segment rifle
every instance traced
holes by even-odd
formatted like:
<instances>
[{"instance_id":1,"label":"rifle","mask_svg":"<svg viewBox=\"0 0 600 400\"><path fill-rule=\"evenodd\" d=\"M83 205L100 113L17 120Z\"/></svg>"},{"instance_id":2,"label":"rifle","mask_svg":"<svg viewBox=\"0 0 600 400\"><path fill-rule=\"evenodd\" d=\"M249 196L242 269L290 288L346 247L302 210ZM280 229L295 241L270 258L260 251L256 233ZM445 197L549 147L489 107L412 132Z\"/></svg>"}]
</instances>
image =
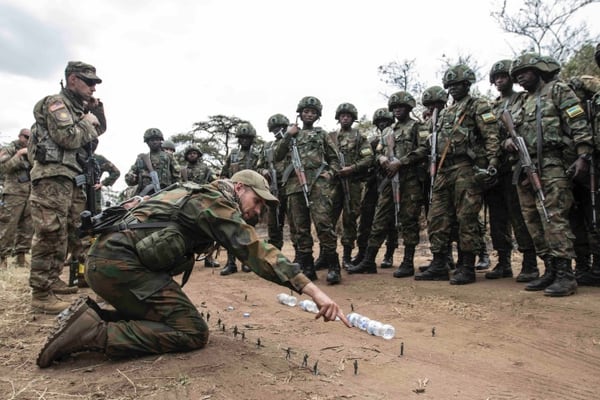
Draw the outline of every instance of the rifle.
<instances>
[{"instance_id":1,"label":"rifle","mask_svg":"<svg viewBox=\"0 0 600 400\"><path fill-rule=\"evenodd\" d=\"M274 197L279 198L278 183L277 178L277 172L274 165L273 156L273 149L274 141L271 146L266 150L266 155L268 166L269 173L271 177L270 184L270 190ZM279 206L275 206L275 210L276 222L277 226L280 226Z\"/></svg>"},{"instance_id":2,"label":"rifle","mask_svg":"<svg viewBox=\"0 0 600 400\"><path fill-rule=\"evenodd\" d=\"M293 136L291 143L292 148L291 157L292 164L301 186L302 190L306 203L307 207L310 207L308 182L306 176L304 168L301 161L297 146L296 138Z\"/></svg>"},{"instance_id":3,"label":"rifle","mask_svg":"<svg viewBox=\"0 0 600 400\"><path fill-rule=\"evenodd\" d=\"M429 205L433 204L432 203L432 196L437 170L437 127L438 109L436 106L431 117L432 129L431 142L430 165L429 171L430 175Z\"/></svg>"},{"instance_id":4,"label":"rifle","mask_svg":"<svg viewBox=\"0 0 600 400\"><path fill-rule=\"evenodd\" d=\"M392 186L393 198L395 209L395 225L397 229L400 225L399 221L400 203L401 198L400 191L399 175L399 171L391 178ZM389 132L386 137L387 151L387 156L390 162L397 160L394 154L394 150L395 142L393 132Z\"/></svg>"},{"instance_id":5,"label":"rifle","mask_svg":"<svg viewBox=\"0 0 600 400\"><path fill-rule=\"evenodd\" d=\"M504 110L500 118L517 148L520 165L526 174L529 181L533 189L543 211L546 222L550 222L548 213L544 205L545 197L539 175L532 161L525 142L523 138L516 133L511 115L508 110Z\"/></svg>"},{"instance_id":6,"label":"rifle","mask_svg":"<svg viewBox=\"0 0 600 400\"><path fill-rule=\"evenodd\" d=\"M350 199L350 189L348 179L345 177L340 177L342 188L344 200L343 201L344 211L350 215L351 214ZM344 154L340 150L338 156L340 163L340 167L343 168L346 166Z\"/></svg>"},{"instance_id":7,"label":"rifle","mask_svg":"<svg viewBox=\"0 0 600 400\"><path fill-rule=\"evenodd\" d=\"M592 228L595 232L597 229L597 222L596 201L596 197L597 187L595 165L593 154L590 159L590 192L592 220L591 219ZM586 100L586 112L592 131L592 135L594 135L597 128L594 123L593 102L590 100Z\"/></svg>"},{"instance_id":8,"label":"rifle","mask_svg":"<svg viewBox=\"0 0 600 400\"><path fill-rule=\"evenodd\" d=\"M148 153L141 155L143 161L145 165L149 172L149 175L151 179L151 183L146 186L139 194L142 196L146 195L153 191L155 193L161 191L159 178L157 172L154 170Z\"/></svg>"}]
</instances>

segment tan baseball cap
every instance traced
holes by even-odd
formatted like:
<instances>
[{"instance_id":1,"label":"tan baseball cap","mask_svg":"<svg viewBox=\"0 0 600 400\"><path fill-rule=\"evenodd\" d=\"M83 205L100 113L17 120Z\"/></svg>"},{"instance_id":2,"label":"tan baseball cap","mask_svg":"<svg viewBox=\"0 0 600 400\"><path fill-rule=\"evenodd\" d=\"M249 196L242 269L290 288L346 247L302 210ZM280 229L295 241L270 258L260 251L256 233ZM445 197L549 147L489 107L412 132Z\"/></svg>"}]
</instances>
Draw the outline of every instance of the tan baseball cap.
<instances>
[{"instance_id":1,"label":"tan baseball cap","mask_svg":"<svg viewBox=\"0 0 600 400\"><path fill-rule=\"evenodd\" d=\"M241 183L248 186L252 188L255 193L260 197L266 201L269 206L276 206L279 204L279 200L271 194L267 180L261 175L255 171L247 169L238 172L233 175L230 180L235 183Z\"/></svg>"}]
</instances>

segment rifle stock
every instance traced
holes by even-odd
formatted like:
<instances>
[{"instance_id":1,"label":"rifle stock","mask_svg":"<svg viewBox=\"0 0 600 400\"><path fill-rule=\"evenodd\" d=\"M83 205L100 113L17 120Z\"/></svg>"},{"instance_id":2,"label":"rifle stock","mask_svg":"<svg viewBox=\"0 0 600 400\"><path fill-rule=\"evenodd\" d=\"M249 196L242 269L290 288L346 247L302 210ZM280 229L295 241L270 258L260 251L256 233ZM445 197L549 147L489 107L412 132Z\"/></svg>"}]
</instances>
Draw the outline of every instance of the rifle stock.
<instances>
[{"instance_id":1,"label":"rifle stock","mask_svg":"<svg viewBox=\"0 0 600 400\"><path fill-rule=\"evenodd\" d=\"M301 186L302 190L306 203L307 207L310 207L308 182L306 176L297 147L296 138L292 138L291 144L292 148L291 157L293 166L297 177Z\"/></svg>"},{"instance_id":2,"label":"rifle stock","mask_svg":"<svg viewBox=\"0 0 600 400\"><path fill-rule=\"evenodd\" d=\"M395 212L395 225L397 229L400 224L399 220L400 204L401 199L399 177L399 172L395 173L391 180L392 186L392 190ZM390 161L396 161L397 159L394 154L394 150L395 142L393 132L389 132L386 137L387 147L387 156Z\"/></svg>"}]
</instances>

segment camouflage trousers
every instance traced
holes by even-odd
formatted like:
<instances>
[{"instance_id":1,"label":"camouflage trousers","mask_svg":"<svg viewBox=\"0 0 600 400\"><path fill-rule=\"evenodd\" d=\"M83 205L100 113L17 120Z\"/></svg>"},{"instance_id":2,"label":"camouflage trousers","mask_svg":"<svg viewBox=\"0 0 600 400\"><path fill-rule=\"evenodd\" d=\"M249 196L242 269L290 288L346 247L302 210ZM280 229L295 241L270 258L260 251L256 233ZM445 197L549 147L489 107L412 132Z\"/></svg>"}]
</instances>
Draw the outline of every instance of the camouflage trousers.
<instances>
[{"instance_id":1,"label":"camouflage trousers","mask_svg":"<svg viewBox=\"0 0 600 400\"><path fill-rule=\"evenodd\" d=\"M474 172L471 164L465 163L446 168L438 172L433 189L432 200L428 215L428 227L429 239L432 253L446 253L454 224L457 228L458 238L458 245L463 252L476 253L481 250L481 235L478 218L483 203L482 190L474 178Z\"/></svg>"},{"instance_id":2,"label":"camouflage trousers","mask_svg":"<svg viewBox=\"0 0 600 400\"><path fill-rule=\"evenodd\" d=\"M573 259L575 255L573 245L574 236L569 223L569 212L573 204L573 195L570 183L566 176L562 167L544 167L542 171L541 181L545 196L544 204L549 216L549 222L546 221L542 210L530 185L524 186L522 184L516 185L524 220L531 235L535 240L537 255L542 256L547 254L558 258ZM540 248L536 239L540 239Z\"/></svg>"},{"instance_id":3,"label":"camouflage trousers","mask_svg":"<svg viewBox=\"0 0 600 400\"><path fill-rule=\"evenodd\" d=\"M29 252L31 245L33 233L33 228L30 209L27 197L18 195L3 194L3 205L0 206L0 256L7 257L12 253L16 254Z\"/></svg>"},{"instance_id":4,"label":"camouflage trousers","mask_svg":"<svg viewBox=\"0 0 600 400\"><path fill-rule=\"evenodd\" d=\"M284 189L279 187L279 195L278 197L280 202L279 206L269 208L268 213L268 220L267 224L268 232L268 242L279 249L282 249L284 240L283 235L283 231L287 209L287 197L284 193Z\"/></svg>"},{"instance_id":5,"label":"camouflage trousers","mask_svg":"<svg viewBox=\"0 0 600 400\"><path fill-rule=\"evenodd\" d=\"M132 257L125 257L121 260L116 253L115 259L105 259L92 256L88 257L85 272L86 281L94 291L113 306L116 310L107 323L107 339L106 354L113 357L134 356L188 351L204 347L208 341L209 331L206 323L196 308L180 287L168 274L151 271L138 263L130 261Z\"/></svg>"},{"instance_id":6,"label":"camouflage trousers","mask_svg":"<svg viewBox=\"0 0 600 400\"><path fill-rule=\"evenodd\" d=\"M368 245L368 241L372 228L375 216L376 209L379 196L378 189L378 179L375 177L371 177L364 185L359 215L359 221L357 231L357 244L359 248L366 248ZM398 245L398 232L390 226L387 230L386 243L387 247L396 248Z\"/></svg>"},{"instance_id":7,"label":"camouflage trousers","mask_svg":"<svg viewBox=\"0 0 600 400\"><path fill-rule=\"evenodd\" d=\"M328 180L319 177L312 186L309 198L310 204L310 208L306 206L306 202L302 192L288 194L288 212L291 236L296 252L307 253L312 253L314 243L311 232L311 220L315 227L319 241L320 246L324 254L336 253L337 242L337 238L331 218L332 204L331 194L332 188Z\"/></svg>"},{"instance_id":8,"label":"camouflage trousers","mask_svg":"<svg viewBox=\"0 0 600 400\"><path fill-rule=\"evenodd\" d=\"M349 211L347 211L344 205L346 195L343 190L342 185L338 183L334 188L333 193L332 218L332 222L335 227L341 215L343 232L341 240L342 245L353 247L357 236L357 229L363 183L359 181L354 181L348 180L348 187L349 191L348 198Z\"/></svg>"},{"instance_id":9,"label":"camouflage trousers","mask_svg":"<svg viewBox=\"0 0 600 400\"><path fill-rule=\"evenodd\" d=\"M80 205L85 204L85 195L82 190L76 187L71 179L61 176L40 179L33 182L29 201L30 205L34 231L31 250L31 268L29 282L34 291L48 291L50 286L58 279L61 273L66 255L69 224L80 224L80 213L84 208Z\"/></svg>"}]
</instances>

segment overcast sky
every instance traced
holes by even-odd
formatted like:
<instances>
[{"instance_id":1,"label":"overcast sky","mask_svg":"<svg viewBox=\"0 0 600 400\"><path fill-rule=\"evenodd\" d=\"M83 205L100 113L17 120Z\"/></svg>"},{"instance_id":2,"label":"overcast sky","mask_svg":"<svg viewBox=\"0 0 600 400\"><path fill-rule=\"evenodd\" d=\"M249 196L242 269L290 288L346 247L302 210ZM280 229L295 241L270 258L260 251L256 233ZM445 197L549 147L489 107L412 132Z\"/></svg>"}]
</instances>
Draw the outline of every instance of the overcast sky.
<instances>
[{"instance_id":1,"label":"overcast sky","mask_svg":"<svg viewBox=\"0 0 600 400\"><path fill-rule=\"evenodd\" d=\"M423 0L412 2L381 0L305 0L301 1L269 0L146 0L142 1L110 0L0 0L0 143L15 139L21 127L31 127L33 105L43 97L57 92L68 60L81 60L95 65L103 83L97 86L96 96L104 102L109 129L101 138L98 152L114 162L124 175L140 152L148 151L141 136L147 128L158 127L167 136L191 130L193 122L207 120L209 115L222 114L249 120L264 139L271 139L265 124L270 115L281 112L293 121L297 103L304 95L319 97L324 106L320 125L328 129L335 129L334 113L338 103L347 102L355 103L360 115L372 116L374 110L388 103L381 93L390 94L398 89L382 84L376 67L392 61L415 59L420 78L427 86L441 83L442 55L455 59L460 55L474 55L485 74L496 60L513 57L513 49L520 49L516 38L502 32L490 15L495 1L443 1ZM593 4L583 15L592 31L600 13L599 4ZM485 92L490 86L484 80L477 85ZM121 176L114 189L123 189L125 184Z\"/></svg>"}]
</instances>

